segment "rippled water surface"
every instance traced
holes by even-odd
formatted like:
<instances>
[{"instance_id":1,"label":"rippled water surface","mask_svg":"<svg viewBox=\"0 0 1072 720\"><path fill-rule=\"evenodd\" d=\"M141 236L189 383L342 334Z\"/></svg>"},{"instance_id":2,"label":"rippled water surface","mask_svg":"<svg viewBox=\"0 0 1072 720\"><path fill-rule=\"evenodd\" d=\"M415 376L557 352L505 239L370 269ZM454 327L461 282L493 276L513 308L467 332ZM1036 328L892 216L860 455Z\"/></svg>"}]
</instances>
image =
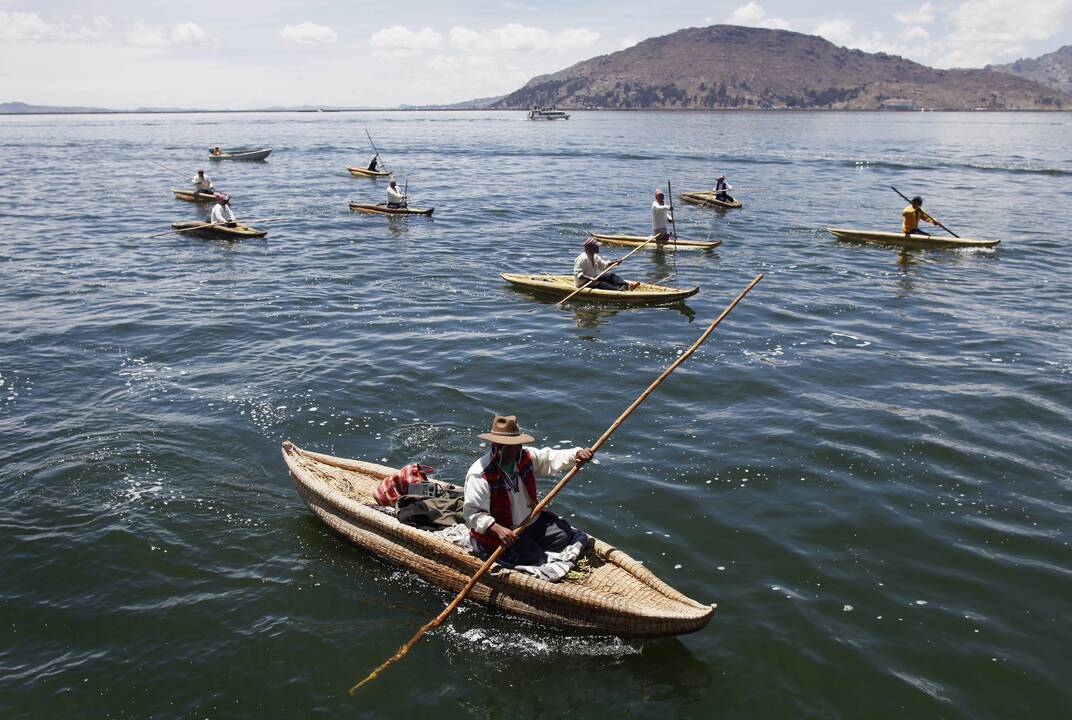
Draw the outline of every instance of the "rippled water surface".
<instances>
[{"instance_id":1,"label":"rippled water surface","mask_svg":"<svg viewBox=\"0 0 1072 720\"><path fill-rule=\"evenodd\" d=\"M520 112L0 117L0 453L0 716L16 718L459 717L909 717L1067 717L1072 711L1070 481L1072 122L1066 114L767 114L577 113L567 123L527 123ZM469 606L355 700L344 692L446 603L447 595L346 545L310 515L293 489L278 451L281 442L394 465L419 459L460 480L493 413L512 412L547 445L589 444L757 272L767 276L702 349L641 406L555 504L577 524L632 554L688 595L720 606L708 628L692 636L646 642L572 636ZM504 286L499 271L567 272L588 229L646 231L653 188L701 189L726 171L746 206L735 213L678 207L681 236L724 241L715 253L634 254L623 274L702 288L687 304L662 308L560 307ZM960 235L1004 239L996 251L912 252L837 243L824 226L897 229L902 202L887 186L925 195L928 207ZM159 233L200 211L169 194L201 165L233 196L236 212L269 230L268 238L234 244ZM382 201L384 183L350 178L343 166L368 160L366 127L418 205L435 206L434 218L391 219L350 214L347 199ZM274 147L267 163L207 163L204 149L213 144Z\"/></svg>"}]
</instances>

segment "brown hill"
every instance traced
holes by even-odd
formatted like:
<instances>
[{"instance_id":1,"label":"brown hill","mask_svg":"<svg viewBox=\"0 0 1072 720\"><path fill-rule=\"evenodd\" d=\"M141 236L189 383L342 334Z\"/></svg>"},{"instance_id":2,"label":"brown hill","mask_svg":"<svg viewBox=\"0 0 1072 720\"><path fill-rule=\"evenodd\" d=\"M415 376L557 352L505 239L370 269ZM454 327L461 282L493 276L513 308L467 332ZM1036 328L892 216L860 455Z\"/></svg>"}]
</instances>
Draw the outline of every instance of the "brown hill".
<instances>
[{"instance_id":1,"label":"brown hill","mask_svg":"<svg viewBox=\"0 0 1072 720\"><path fill-rule=\"evenodd\" d=\"M1062 47L1056 51L1035 58L1018 60L1012 63L1001 65L988 65L987 69L1011 74L1025 78L1065 93L1072 93L1072 45Z\"/></svg>"},{"instance_id":2,"label":"brown hill","mask_svg":"<svg viewBox=\"0 0 1072 720\"><path fill-rule=\"evenodd\" d=\"M723 25L684 29L665 36L651 38L625 50L587 60L556 73L533 78L525 86L490 105L494 108L525 108L538 105L624 109L659 108L845 109L916 108L960 110L981 108L1027 110L1072 108L1070 95L1012 75L985 70L937 70L899 57L838 47L824 39L795 32Z\"/></svg>"}]
</instances>

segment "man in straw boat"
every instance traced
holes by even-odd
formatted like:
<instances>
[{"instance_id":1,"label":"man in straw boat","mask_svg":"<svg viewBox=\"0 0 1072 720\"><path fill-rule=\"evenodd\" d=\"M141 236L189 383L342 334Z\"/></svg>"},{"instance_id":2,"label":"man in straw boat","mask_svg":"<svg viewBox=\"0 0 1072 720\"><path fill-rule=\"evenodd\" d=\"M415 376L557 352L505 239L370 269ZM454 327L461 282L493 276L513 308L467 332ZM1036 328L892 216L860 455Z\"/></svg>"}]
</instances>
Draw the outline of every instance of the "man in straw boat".
<instances>
[{"instance_id":1,"label":"man in straw boat","mask_svg":"<svg viewBox=\"0 0 1072 720\"><path fill-rule=\"evenodd\" d=\"M575 287L582 287L599 276L601 272L620 263L620 260L608 261L602 258L598 253L600 243L593 237L588 237L584 243L584 251L575 258L574 269ZM589 288L622 291L632 290L639 286L639 282L626 281L614 273L607 273L588 286Z\"/></svg>"},{"instance_id":2,"label":"man in straw boat","mask_svg":"<svg viewBox=\"0 0 1072 720\"><path fill-rule=\"evenodd\" d=\"M535 438L521 431L516 416L495 416L490 432L478 436L491 444L491 449L470 467L465 480L463 515L479 553L487 558L500 544L507 548L501 557L503 563L511 565L538 565L544 563L545 552L559 552L577 541L579 533L565 520L546 510L542 511L533 523L520 532L515 529L526 520L537 503L536 476L559 475L592 459L594 453L588 448L559 449L527 447Z\"/></svg>"},{"instance_id":3,"label":"man in straw boat","mask_svg":"<svg viewBox=\"0 0 1072 720\"><path fill-rule=\"evenodd\" d=\"M404 194L397 187L396 179L391 178L387 189L387 208L405 208L407 204L407 200Z\"/></svg>"},{"instance_id":4,"label":"man in straw boat","mask_svg":"<svg viewBox=\"0 0 1072 720\"><path fill-rule=\"evenodd\" d=\"M904 209L902 213L903 217L903 223L902 232L907 236L912 234L930 237L930 234L918 228L920 220L924 220L937 226L937 222L930 217L922 208L923 200L921 196L916 196L911 199L911 204Z\"/></svg>"},{"instance_id":5,"label":"man in straw boat","mask_svg":"<svg viewBox=\"0 0 1072 720\"><path fill-rule=\"evenodd\" d=\"M655 199L652 205L652 230L657 242L663 242L670 239L670 235L668 231L668 223L673 221L670 205L665 204L663 191L660 189L655 190Z\"/></svg>"},{"instance_id":6,"label":"man in straw boat","mask_svg":"<svg viewBox=\"0 0 1072 720\"><path fill-rule=\"evenodd\" d=\"M368 170L373 172L377 171L378 163L378 156L374 156L371 160L367 167Z\"/></svg>"},{"instance_id":7,"label":"man in straw boat","mask_svg":"<svg viewBox=\"0 0 1072 720\"><path fill-rule=\"evenodd\" d=\"M201 193L210 194L214 193L213 183L211 179L206 176L204 169L199 169L192 182L197 193Z\"/></svg>"},{"instance_id":8,"label":"man in straw boat","mask_svg":"<svg viewBox=\"0 0 1072 720\"><path fill-rule=\"evenodd\" d=\"M231 227L236 225L237 219L233 211L229 205L229 196L223 193L216 193L215 196L217 203L213 206L210 217L211 224L224 224Z\"/></svg>"},{"instance_id":9,"label":"man in straw boat","mask_svg":"<svg viewBox=\"0 0 1072 720\"><path fill-rule=\"evenodd\" d=\"M727 192L732 189L732 186L728 185L726 181L725 175L721 175L716 178L716 180L714 188L715 198L720 201L725 202L733 202L734 198Z\"/></svg>"}]
</instances>

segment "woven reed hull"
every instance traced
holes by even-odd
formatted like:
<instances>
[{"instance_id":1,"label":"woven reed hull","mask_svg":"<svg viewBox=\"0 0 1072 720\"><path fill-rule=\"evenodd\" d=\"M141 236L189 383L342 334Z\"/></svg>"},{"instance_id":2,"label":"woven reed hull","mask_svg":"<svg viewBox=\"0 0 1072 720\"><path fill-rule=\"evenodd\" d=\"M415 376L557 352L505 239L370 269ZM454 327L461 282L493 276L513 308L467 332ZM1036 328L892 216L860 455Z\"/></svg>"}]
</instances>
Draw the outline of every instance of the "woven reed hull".
<instances>
[{"instance_id":1,"label":"woven reed hull","mask_svg":"<svg viewBox=\"0 0 1072 720\"><path fill-rule=\"evenodd\" d=\"M384 171L373 171L366 168L354 167L348 166L347 169L353 177L359 177L380 178L389 177L392 173Z\"/></svg>"},{"instance_id":2,"label":"woven reed hull","mask_svg":"<svg viewBox=\"0 0 1072 720\"><path fill-rule=\"evenodd\" d=\"M349 206L351 211L360 212L371 214L398 215L423 215L430 216L433 214L434 208L421 209L417 208L390 208L385 204L367 204L350 202Z\"/></svg>"},{"instance_id":3,"label":"woven reed hull","mask_svg":"<svg viewBox=\"0 0 1072 720\"><path fill-rule=\"evenodd\" d=\"M586 299L627 304L663 304L679 302L699 292L699 286L688 288L673 288L643 283L634 291L620 291L586 288L575 295L573 299ZM565 275L537 275L506 273L499 273L503 279L517 287L563 297L568 296L576 290L573 276Z\"/></svg>"},{"instance_id":4,"label":"woven reed hull","mask_svg":"<svg viewBox=\"0 0 1072 720\"><path fill-rule=\"evenodd\" d=\"M709 621L715 606L701 604L672 589L630 556L596 539L590 558L591 571L581 580L568 579L556 584L496 565L474 588L468 597L483 605L554 627L587 633L610 634L626 637L655 637L684 634L702 629ZM370 508L372 489L381 478L395 471L389 467L303 451L287 441L283 445L283 455L299 493L313 514L342 536L381 559L413 571L432 585L454 593L459 592L482 563L478 558L432 534L403 525L394 518Z\"/></svg>"},{"instance_id":5,"label":"woven reed hull","mask_svg":"<svg viewBox=\"0 0 1072 720\"><path fill-rule=\"evenodd\" d=\"M677 239L676 242L672 240L651 242L646 247L655 250L673 251L678 250L700 250L713 249L721 245L721 241L702 241ZM590 233L592 237L604 243L616 245L637 247L649 240L651 236L639 236Z\"/></svg>"},{"instance_id":6,"label":"woven reed hull","mask_svg":"<svg viewBox=\"0 0 1072 720\"><path fill-rule=\"evenodd\" d=\"M993 247L999 244L1001 240L984 240L964 238L957 238L950 236L936 236L927 237L916 235L906 237L905 234L880 231L870 231L835 228L827 228L828 231L840 240L872 243L910 247Z\"/></svg>"},{"instance_id":7,"label":"woven reed hull","mask_svg":"<svg viewBox=\"0 0 1072 720\"><path fill-rule=\"evenodd\" d=\"M226 159L239 160L265 160L272 151L269 147L268 149L261 149L250 151L222 151L222 155L216 155L210 152L209 158L215 160L222 160Z\"/></svg>"},{"instance_id":8,"label":"woven reed hull","mask_svg":"<svg viewBox=\"0 0 1072 720\"><path fill-rule=\"evenodd\" d=\"M172 191L177 199L192 202L202 203L215 202L215 198L214 194L206 194L183 189L179 189L173 188Z\"/></svg>"},{"instance_id":9,"label":"woven reed hull","mask_svg":"<svg viewBox=\"0 0 1072 720\"><path fill-rule=\"evenodd\" d=\"M743 207L742 203L738 200L734 200L730 202L719 200L715 197L715 193L710 191L705 191L701 192L684 192L679 195L680 199L686 202L703 206L736 209Z\"/></svg>"},{"instance_id":10,"label":"woven reed hull","mask_svg":"<svg viewBox=\"0 0 1072 720\"><path fill-rule=\"evenodd\" d=\"M239 224L234 228L223 226L206 227L188 231L182 234L200 235L202 236L235 240L250 238L258 238L266 236L268 232ZM174 229L182 229L205 224L197 221L171 223Z\"/></svg>"}]
</instances>

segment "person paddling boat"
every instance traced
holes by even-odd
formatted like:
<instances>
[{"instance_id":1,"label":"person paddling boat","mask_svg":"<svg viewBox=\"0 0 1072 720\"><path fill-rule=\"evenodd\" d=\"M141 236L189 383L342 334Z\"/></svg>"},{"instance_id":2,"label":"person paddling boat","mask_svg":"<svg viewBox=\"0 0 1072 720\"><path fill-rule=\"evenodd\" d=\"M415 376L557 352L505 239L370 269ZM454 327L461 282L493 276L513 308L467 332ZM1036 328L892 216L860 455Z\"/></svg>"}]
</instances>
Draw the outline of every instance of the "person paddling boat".
<instances>
[{"instance_id":1,"label":"person paddling boat","mask_svg":"<svg viewBox=\"0 0 1072 720\"><path fill-rule=\"evenodd\" d=\"M389 183L387 190L387 208L403 208L407 207L407 197L397 187L396 179L392 178Z\"/></svg>"},{"instance_id":2,"label":"person paddling boat","mask_svg":"<svg viewBox=\"0 0 1072 720\"><path fill-rule=\"evenodd\" d=\"M370 171L376 172L378 167L378 157L374 156L366 168Z\"/></svg>"},{"instance_id":3,"label":"person paddling boat","mask_svg":"<svg viewBox=\"0 0 1072 720\"><path fill-rule=\"evenodd\" d=\"M584 241L584 251L575 258L574 271L575 287L583 287L598 276L605 270L619 264L621 260L607 261L598 254L600 243L593 237L589 237ZM639 282L626 281L614 273L607 273L594 282L587 286L587 288L622 291L633 290L639 286Z\"/></svg>"},{"instance_id":4,"label":"person paddling boat","mask_svg":"<svg viewBox=\"0 0 1072 720\"><path fill-rule=\"evenodd\" d=\"M213 206L210 217L211 224L224 224L229 227L234 227L237 223L237 219L233 211L229 205L229 196L223 193L216 193L215 196L217 203Z\"/></svg>"},{"instance_id":5,"label":"person paddling boat","mask_svg":"<svg viewBox=\"0 0 1072 720\"><path fill-rule=\"evenodd\" d=\"M733 202L734 198L728 194L728 191L732 189L732 186L728 185L725 178L725 175L721 175L716 178L714 190L715 196L716 199L723 202Z\"/></svg>"},{"instance_id":6,"label":"person paddling boat","mask_svg":"<svg viewBox=\"0 0 1072 720\"><path fill-rule=\"evenodd\" d=\"M652 205L652 230L657 242L664 242L670 239L670 234L667 229L668 223L673 222L671 207L665 203L665 196L661 189L655 190L655 199Z\"/></svg>"},{"instance_id":7,"label":"person paddling boat","mask_svg":"<svg viewBox=\"0 0 1072 720\"><path fill-rule=\"evenodd\" d=\"M199 169L196 176L193 178L192 183L195 188L195 192L206 194L214 194L214 189L212 180L205 175L205 171L203 169Z\"/></svg>"},{"instance_id":8,"label":"person paddling boat","mask_svg":"<svg viewBox=\"0 0 1072 720\"><path fill-rule=\"evenodd\" d=\"M921 219L935 225L939 224L922 209L923 201L922 196L915 196L910 200L911 204L902 211L903 219L903 224L902 231L905 236L914 235L918 235L930 237L930 233L924 231L919 228L919 223Z\"/></svg>"},{"instance_id":9,"label":"person paddling boat","mask_svg":"<svg viewBox=\"0 0 1072 720\"><path fill-rule=\"evenodd\" d=\"M501 545L507 548L499 560L505 565L537 565L545 563L545 552L560 552L576 542L587 544L587 536L553 513L544 509L533 523L520 532L516 530L528 517L537 504L536 476L560 475L573 467L580 467L592 459L593 451L588 448L559 449L528 447L536 439L520 430L516 416L495 416L490 432L478 436L491 444L490 451L474 462L467 472L464 488L463 517L476 543L478 556L487 557Z\"/></svg>"}]
</instances>

